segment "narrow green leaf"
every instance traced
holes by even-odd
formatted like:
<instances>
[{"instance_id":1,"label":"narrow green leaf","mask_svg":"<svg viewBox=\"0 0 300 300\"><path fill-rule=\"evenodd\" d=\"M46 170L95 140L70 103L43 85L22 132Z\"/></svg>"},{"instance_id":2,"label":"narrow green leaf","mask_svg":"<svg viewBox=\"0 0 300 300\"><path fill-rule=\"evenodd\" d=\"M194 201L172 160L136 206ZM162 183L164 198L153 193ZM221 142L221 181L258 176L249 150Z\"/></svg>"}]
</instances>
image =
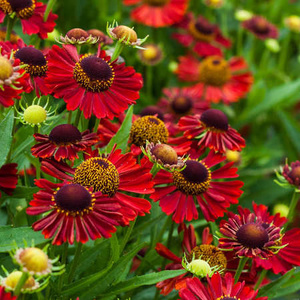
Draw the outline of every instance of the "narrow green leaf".
<instances>
[{"instance_id":1,"label":"narrow green leaf","mask_svg":"<svg viewBox=\"0 0 300 300\"><path fill-rule=\"evenodd\" d=\"M12 132L14 120L14 112L12 107L8 112L4 119L1 121L0 126L0 142L1 140L0 147L0 154L1 152L0 159L0 166L2 166L5 162L7 158L11 146L12 140Z\"/></svg>"},{"instance_id":2,"label":"narrow green leaf","mask_svg":"<svg viewBox=\"0 0 300 300\"><path fill-rule=\"evenodd\" d=\"M10 226L1 226L0 229L0 252L6 252L10 251L16 247L15 243L16 243L18 247L24 247L24 240L28 242L29 245L33 239L35 244L35 245L40 244L45 242L46 240L43 235L39 232L35 232L31 227L22 227L14 228Z\"/></svg>"},{"instance_id":3,"label":"narrow green leaf","mask_svg":"<svg viewBox=\"0 0 300 300\"><path fill-rule=\"evenodd\" d=\"M33 198L33 194L37 192L40 189L37 187L31 187L21 186L17 186L13 193L13 198L24 198L28 200L32 200ZM1 202L7 199L11 198L12 197L3 193L1 198Z\"/></svg>"},{"instance_id":4,"label":"narrow green leaf","mask_svg":"<svg viewBox=\"0 0 300 300\"><path fill-rule=\"evenodd\" d=\"M132 104L127 111L126 116L121 126L118 131L108 144L102 151L101 149L102 154L105 151L109 153L112 149L115 143L117 146L117 148L121 149L123 154L125 152L127 145L127 143L129 136L132 123L133 108Z\"/></svg>"},{"instance_id":5,"label":"narrow green leaf","mask_svg":"<svg viewBox=\"0 0 300 300\"><path fill-rule=\"evenodd\" d=\"M122 282L116 285L115 285L108 290L106 291L105 296L116 295L120 294L120 293L129 291L141 286L157 284L155 283L171 278L184 274L186 272L185 268L180 270L167 270L159 272L152 273L140 276L137 276L128 280Z\"/></svg>"}]
</instances>

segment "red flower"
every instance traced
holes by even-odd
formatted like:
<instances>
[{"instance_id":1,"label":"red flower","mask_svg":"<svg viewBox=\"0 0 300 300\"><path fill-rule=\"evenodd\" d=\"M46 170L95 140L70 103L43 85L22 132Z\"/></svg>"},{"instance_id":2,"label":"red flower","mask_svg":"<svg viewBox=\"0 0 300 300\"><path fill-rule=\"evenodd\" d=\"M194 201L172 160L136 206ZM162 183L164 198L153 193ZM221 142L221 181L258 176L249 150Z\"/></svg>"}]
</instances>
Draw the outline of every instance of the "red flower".
<instances>
[{"instance_id":1,"label":"red flower","mask_svg":"<svg viewBox=\"0 0 300 300\"><path fill-rule=\"evenodd\" d=\"M153 27L162 27L171 25L179 22L182 18L188 6L189 0L123 0L124 5L138 5L131 13L131 17L134 21Z\"/></svg>"},{"instance_id":2,"label":"red flower","mask_svg":"<svg viewBox=\"0 0 300 300\"><path fill-rule=\"evenodd\" d=\"M237 173L237 168L232 168L233 163L229 163L218 169L211 170L212 167L227 159L220 154L216 154L211 150L207 157L199 161L190 159L186 161L186 167L181 171L176 171L172 173L162 170L159 171L154 180L156 189L154 193L149 197L156 201L160 201L160 205L163 211L168 215L174 214L172 218L175 223L180 223L185 220L190 221L198 218L198 213L194 201L195 197L204 216L207 221L213 221L219 217L221 217L229 206L238 202L238 199L242 193L240 189L244 183L240 181L218 181L218 179L234 178L238 177Z\"/></svg>"},{"instance_id":3,"label":"red flower","mask_svg":"<svg viewBox=\"0 0 300 300\"><path fill-rule=\"evenodd\" d=\"M224 280L223 281L219 273L215 273L211 278L207 277L207 287L197 277L191 278L186 281L186 287L180 290L179 294L182 300L215 300L228 299L251 300L258 299L262 300L266 300L267 297L256 298L258 291L254 291L249 287L245 286L245 282L239 282L234 285L234 279L230 273L225 274Z\"/></svg>"},{"instance_id":4,"label":"red flower","mask_svg":"<svg viewBox=\"0 0 300 300\"><path fill-rule=\"evenodd\" d=\"M191 114L192 115L201 113L210 108L210 104L201 99L201 94L198 93L196 89L173 87L171 88L167 88L163 89L164 96L160 100L157 105L163 113L164 120L167 124L167 122L174 123L178 121L180 117Z\"/></svg>"},{"instance_id":5,"label":"red flower","mask_svg":"<svg viewBox=\"0 0 300 300\"><path fill-rule=\"evenodd\" d=\"M0 300L16 300L17 298L17 296L12 296L11 293L5 292L5 288L2 286L0 286Z\"/></svg>"},{"instance_id":6,"label":"red flower","mask_svg":"<svg viewBox=\"0 0 300 300\"><path fill-rule=\"evenodd\" d=\"M182 131L184 131L184 136L189 139L199 139L198 145L202 150L206 147L212 149L217 152L225 153L227 149L234 151L241 151L245 146L245 140L241 137L239 133L228 124L228 120L226 115L222 111L215 109L208 109L200 115L194 115L182 117L179 122L179 126Z\"/></svg>"},{"instance_id":7,"label":"red flower","mask_svg":"<svg viewBox=\"0 0 300 300\"><path fill-rule=\"evenodd\" d=\"M269 39L267 38L276 39L278 38L278 30L275 25L274 25L266 20L263 16L253 16L251 19L247 20L242 23L242 26L253 34L258 38L262 40Z\"/></svg>"},{"instance_id":8,"label":"red flower","mask_svg":"<svg viewBox=\"0 0 300 300\"><path fill-rule=\"evenodd\" d=\"M20 62L17 58L17 60L10 59L11 53L6 51L1 47L0 54L0 87L1 85L0 94L0 104L4 106L4 107L8 107L14 105L14 99L19 99L22 97L19 95L25 91L28 92L28 87L26 81L28 77L24 70L20 68Z\"/></svg>"},{"instance_id":9,"label":"red flower","mask_svg":"<svg viewBox=\"0 0 300 300\"><path fill-rule=\"evenodd\" d=\"M300 161L296 160L298 161L292 162L290 166L286 163L284 167L283 168L282 173L283 177L287 180L289 184L299 189L300 187Z\"/></svg>"},{"instance_id":10,"label":"red flower","mask_svg":"<svg viewBox=\"0 0 300 300\"><path fill-rule=\"evenodd\" d=\"M274 255L281 249L282 239L280 224L282 223L283 219L276 220L267 213L267 207L262 205L258 206L254 204L254 213L251 213L249 209L244 209L239 206L238 209L239 214L235 214L231 212L228 212L228 221L222 220L220 224L220 231L223 236L219 240L219 248L224 249L233 250L237 256L241 257L245 256L247 257L267 259ZM275 218L279 218L279 213Z\"/></svg>"},{"instance_id":11,"label":"red flower","mask_svg":"<svg viewBox=\"0 0 300 300\"><path fill-rule=\"evenodd\" d=\"M42 158L47 158L54 157L58 162L62 159L68 159L72 161L78 157L77 153L84 150L89 147L97 143L98 139L96 133L90 133L88 129L81 133L76 127L70 124L61 124L52 129L49 135L50 136L37 133L33 135L38 143L31 148L31 151L34 156Z\"/></svg>"},{"instance_id":12,"label":"red flower","mask_svg":"<svg viewBox=\"0 0 300 300\"><path fill-rule=\"evenodd\" d=\"M191 56L187 56L179 58L180 61L176 72L180 80L198 83L190 89L195 89L200 94L202 98L209 102L217 103L222 101L226 104L237 101L244 96L250 89L253 82L253 78L250 72L247 71L247 65L243 58L239 57L233 57L228 62L220 56L209 56L200 62L195 58Z\"/></svg>"},{"instance_id":13,"label":"red flower","mask_svg":"<svg viewBox=\"0 0 300 300\"><path fill-rule=\"evenodd\" d=\"M111 119L126 110L129 104L133 104L139 97L139 91L142 87L142 78L140 74L135 72L132 67L125 67L125 63L119 64L115 62L110 62L110 57L106 55L104 50L100 51L100 45L96 56L87 54L80 56L77 52L76 47L72 45L63 45L62 49L54 45L49 53L48 70L48 75L46 82L56 98L63 98L67 105L67 110L74 110L78 108L83 111L85 118L90 118L92 113L98 118L107 117Z\"/></svg>"},{"instance_id":14,"label":"red flower","mask_svg":"<svg viewBox=\"0 0 300 300\"><path fill-rule=\"evenodd\" d=\"M76 183L65 182L56 184L44 179L35 180L35 184L42 189L38 193L34 194L34 199L29 203L31 207L27 208L27 214L32 215L37 215L47 212L51 212L32 225L34 230L38 231L42 230L42 234L47 238L51 238L54 236L53 244L60 245L65 242L73 244L74 240L74 225L76 230L76 242L86 243L90 237L93 241L102 236L106 238L111 237L111 233L116 232L116 227L121 220L122 214L119 212L120 208L118 201L102 196L102 192L92 192L92 188L88 189Z\"/></svg>"},{"instance_id":15,"label":"red flower","mask_svg":"<svg viewBox=\"0 0 300 300\"><path fill-rule=\"evenodd\" d=\"M36 0L22 1L2 0L0 3L0 22L2 23L6 15L9 15L16 12L16 15L21 21L23 32L25 34L31 35L34 34L38 34L40 38L44 39L47 38L49 32L52 32L56 24L53 22L57 19L57 15L50 12L46 21L43 20L45 11L47 6L41 2L36 2Z\"/></svg>"},{"instance_id":16,"label":"red flower","mask_svg":"<svg viewBox=\"0 0 300 300\"><path fill-rule=\"evenodd\" d=\"M199 55L204 57L206 56L217 55L222 56L222 47L229 48L231 47L231 42L227 39L223 37L221 32L217 25L211 24L208 20L201 16L195 18L193 14L190 13L186 15L186 18L178 25L180 32L173 34L174 38L185 47L192 47L195 52Z\"/></svg>"},{"instance_id":17,"label":"red flower","mask_svg":"<svg viewBox=\"0 0 300 300\"><path fill-rule=\"evenodd\" d=\"M140 197L125 194L124 192L134 193L143 195L153 193L153 188L152 175L148 172L148 167L138 165L135 159L131 153L121 154L121 149L113 150L108 156L89 158L82 162L77 168L73 169L66 164L61 162L60 163L47 159L42 161L41 168L43 171L57 178L71 180L75 183L81 184L82 186L93 187L94 192L101 191L105 198L109 197L113 201L118 202L121 207L120 212L123 217L122 224L127 225L139 215L143 216L150 211L151 204L140 195Z\"/></svg>"},{"instance_id":18,"label":"red flower","mask_svg":"<svg viewBox=\"0 0 300 300\"><path fill-rule=\"evenodd\" d=\"M12 195L13 191L16 187L18 181L18 177L17 172L18 172L16 163L11 163L3 165L0 169L0 190L4 191L6 194L11 195ZM1 196L1 191L0 193L0 198Z\"/></svg>"}]
</instances>

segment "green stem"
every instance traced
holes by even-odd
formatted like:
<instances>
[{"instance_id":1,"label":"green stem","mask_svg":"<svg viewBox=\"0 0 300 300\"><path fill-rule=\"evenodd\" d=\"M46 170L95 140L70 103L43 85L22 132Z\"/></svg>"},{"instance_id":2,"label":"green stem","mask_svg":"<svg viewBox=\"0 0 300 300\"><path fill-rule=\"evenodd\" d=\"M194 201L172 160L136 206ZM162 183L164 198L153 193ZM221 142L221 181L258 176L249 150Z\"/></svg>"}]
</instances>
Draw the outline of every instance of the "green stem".
<instances>
[{"instance_id":1,"label":"green stem","mask_svg":"<svg viewBox=\"0 0 300 300\"><path fill-rule=\"evenodd\" d=\"M81 114L81 110L79 109L78 108L76 115L74 126L77 127L78 127L79 122Z\"/></svg>"},{"instance_id":2,"label":"green stem","mask_svg":"<svg viewBox=\"0 0 300 300\"><path fill-rule=\"evenodd\" d=\"M66 265L67 256L68 252L68 243L65 243L64 246L62 255L62 259L61 261L62 265ZM62 288L63 283L63 279L65 278L64 274L62 274L59 279L58 284L58 291L60 292Z\"/></svg>"},{"instance_id":3,"label":"green stem","mask_svg":"<svg viewBox=\"0 0 300 300\"><path fill-rule=\"evenodd\" d=\"M20 294L22 288L26 282L29 276L29 273L25 272L23 272L21 277L18 282L14 291L14 295L17 296Z\"/></svg>"},{"instance_id":4,"label":"green stem","mask_svg":"<svg viewBox=\"0 0 300 300\"><path fill-rule=\"evenodd\" d=\"M268 270L267 269L263 269L260 274L258 279L254 287L254 290L257 290L261 284L266 275Z\"/></svg>"},{"instance_id":5,"label":"green stem","mask_svg":"<svg viewBox=\"0 0 300 300\"><path fill-rule=\"evenodd\" d=\"M119 251L120 255L121 255L129 239L136 222L136 219L130 223L129 227L128 227L124 237L120 245Z\"/></svg>"},{"instance_id":6,"label":"green stem","mask_svg":"<svg viewBox=\"0 0 300 300\"><path fill-rule=\"evenodd\" d=\"M96 118L95 124L94 127L94 131L96 134L101 120L100 118Z\"/></svg>"},{"instance_id":7,"label":"green stem","mask_svg":"<svg viewBox=\"0 0 300 300\"><path fill-rule=\"evenodd\" d=\"M242 24L239 24L237 34L237 40L236 45L237 49L236 47L237 54L239 57L242 53L243 47L243 29L241 25Z\"/></svg>"},{"instance_id":8,"label":"green stem","mask_svg":"<svg viewBox=\"0 0 300 300\"><path fill-rule=\"evenodd\" d=\"M147 65L146 68L146 87L147 99L147 103L151 102L152 96L152 90L153 74L153 67Z\"/></svg>"},{"instance_id":9,"label":"green stem","mask_svg":"<svg viewBox=\"0 0 300 300\"><path fill-rule=\"evenodd\" d=\"M254 57L255 47L254 42L255 44L255 36L251 34L249 34L249 48L247 49L250 49L248 55L248 64L250 65L252 62Z\"/></svg>"},{"instance_id":10,"label":"green stem","mask_svg":"<svg viewBox=\"0 0 300 300\"><path fill-rule=\"evenodd\" d=\"M77 267L78 263L80 257L83 244L79 242L76 249L74 257L70 270L68 279L68 283L71 283L75 275L75 271Z\"/></svg>"},{"instance_id":11,"label":"green stem","mask_svg":"<svg viewBox=\"0 0 300 300\"><path fill-rule=\"evenodd\" d=\"M172 239L174 228L174 226L175 222L173 222L171 214L168 218L170 221L171 219L171 224L169 230L168 236L167 243L166 247L169 249L170 248L172 243ZM167 261L167 260L165 257L163 260L161 269L163 270L165 268Z\"/></svg>"},{"instance_id":12,"label":"green stem","mask_svg":"<svg viewBox=\"0 0 300 300\"><path fill-rule=\"evenodd\" d=\"M13 18L9 17L8 18L7 24L6 33L5 41L10 41L10 36L14 25L17 19L15 16Z\"/></svg>"},{"instance_id":13,"label":"green stem","mask_svg":"<svg viewBox=\"0 0 300 300\"><path fill-rule=\"evenodd\" d=\"M288 32L288 33L285 39L284 40L281 50L278 62L278 69L279 71L283 71L285 66L286 61L288 56L288 51L290 47L291 33L292 32Z\"/></svg>"},{"instance_id":14,"label":"green stem","mask_svg":"<svg viewBox=\"0 0 300 300\"><path fill-rule=\"evenodd\" d=\"M270 50L266 48L265 49L262 56L259 66L259 70L263 71L264 74L265 70L267 70L268 61L270 54Z\"/></svg>"},{"instance_id":15,"label":"green stem","mask_svg":"<svg viewBox=\"0 0 300 300\"><path fill-rule=\"evenodd\" d=\"M117 233L114 233L110 239L112 252L112 259L114 262L118 261L118 260L120 256L120 246L118 240Z\"/></svg>"},{"instance_id":16,"label":"green stem","mask_svg":"<svg viewBox=\"0 0 300 300\"><path fill-rule=\"evenodd\" d=\"M117 41L114 51L113 56L112 54L111 61L112 61L116 60L120 55L124 48L124 44L122 42L118 41Z\"/></svg>"},{"instance_id":17,"label":"green stem","mask_svg":"<svg viewBox=\"0 0 300 300\"><path fill-rule=\"evenodd\" d=\"M242 257L239 262L238 268L235 275L234 280L235 285L238 281L243 270L246 263L248 259L248 257Z\"/></svg>"},{"instance_id":18,"label":"green stem","mask_svg":"<svg viewBox=\"0 0 300 300\"><path fill-rule=\"evenodd\" d=\"M71 124L72 120L72 111L69 111L68 118L68 124Z\"/></svg>"},{"instance_id":19,"label":"green stem","mask_svg":"<svg viewBox=\"0 0 300 300\"><path fill-rule=\"evenodd\" d=\"M46 22L48 18L50 12L54 5L56 1L57 0L49 0L47 4L47 5L44 16L43 21Z\"/></svg>"},{"instance_id":20,"label":"green stem","mask_svg":"<svg viewBox=\"0 0 300 300\"><path fill-rule=\"evenodd\" d=\"M218 246L218 240L215 235L217 230L217 226L215 222L209 222L210 227L212 235L213 235L213 242L215 246Z\"/></svg>"},{"instance_id":21,"label":"green stem","mask_svg":"<svg viewBox=\"0 0 300 300\"><path fill-rule=\"evenodd\" d=\"M292 199L290 203L289 210L287 218L287 221L284 226L284 229L285 231L288 225L293 219L294 214L295 210L296 207L299 199L299 195L296 191L296 189L293 194Z\"/></svg>"}]
</instances>

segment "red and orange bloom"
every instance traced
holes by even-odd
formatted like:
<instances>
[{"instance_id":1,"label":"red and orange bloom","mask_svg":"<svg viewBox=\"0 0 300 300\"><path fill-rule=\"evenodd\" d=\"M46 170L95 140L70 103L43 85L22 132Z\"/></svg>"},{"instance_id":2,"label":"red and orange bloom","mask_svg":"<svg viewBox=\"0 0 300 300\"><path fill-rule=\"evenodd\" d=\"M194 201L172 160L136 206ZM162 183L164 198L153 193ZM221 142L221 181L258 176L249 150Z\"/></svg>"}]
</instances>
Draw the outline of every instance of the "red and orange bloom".
<instances>
[{"instance_id":1,"label":"red and orange bloom","mask_svg":"<svg viewBox=\"0 0 300 300\"><path fill-rule=\"evenodd\" d=\"M286 181L291 185L292 185L298 189L300 188L300 161L294 161L296 162L292 162L290 166L286 163L284 167L283 166L282 174Z\"/></svg>"},{"instance_id":2,"label":"red and orange bloom","mask_svg":"<svg viewBox=\"0 0 300 300\"><path fill-rule=\"evenodd\" d=\"M162 27L169 26L178 22L182 19L187 9L189 0L123 0L124 5L137 5L131 13L131 18L135 21L142 24L153 27Z\"/></svg>"},{"instance_id":3,"label":"red and orange bloom","mask_svg":"<svg viewBox=\"0 0 300 300\"><path fill-rule=\"evenodd\" d=\"M278 31L277 27L273 24L269 22L262 16L254 16L248 20L244 21L242 24L242 26L253 34L258 38L262 40L269 39L277 39L278 37Z\"/></svg>"},{"instance_id":4,"label":"red and orange bloom","mask_svg":"<svg viewBox=\"0 0 300 300\"><path fill-rule=\"evenodd\" d=\"M245 141L238 132L229 125L227 116L220 110L216 109L208 109L200 115L194 115L182 117L179 122L179 126L182 131L184 131L184 136L189 139L199 139L198 146L202 149L207 147L217 152L225 153L227 149L228 150L237 151L241 151L245 146Z\"/></svg>"},{"instance_id":5,"label":"red and orange bloom","mask_svg":"<svg viewBox=\"0 0 300 300\"><path fill-rule=\"evenodd\" d=\"M53 22L57 19L57 15L50 12L46 21L43 20L47 4L46 5L41 2L37 2L36 0L21 1L7 0L0 0L0 22L2 23L6 15L9 15L15 13L18 18L20 18L24 35L25 34L31 35L34 34L38 34L40 38L44 39L47 38L49 32L53 31L56 24Z\"/></svg>"},{"instance_id":6,"label":"red and orange bloom","mask_svg":"<svg viewBox=\"0 0 300 300\"><path fill-rule=\"evenodd\" d=\"M0 286L0 300L16 300L17 298L17 296L12 296L11 293L5 291L5 288L2 286Z\"/></svg>"},{"instance_id":7,"label":"red and orange bloom","mask_svg":"<svg viewBox=\"0 0 300 300\"><path fill-rule=\"evenodd\" d=\"M222 56L222 48L231 48L231 41L223 37L221 32L217 25L211 24L208 20L201 16L195 18L193 14L191 13L186 15L186 17L179 25L179 29L182 29L178 33L172 34L174 38L185 47L190 47L199 55L203 57L214 55Z\"/></svg>"},{"instance_id":8,"label":"red and orange bloom","mask_svg":"<svg viewBox=\"0 0 300 300\"><path fill-rule=\"evenodd\" d=\"M14 190L16 187L18 181L18 177L17 172L18 172L16 163L11 163L3 165L0 169L0 190L1 190L7 194L10 195L12 195ZM0 193L0 198L1 196L1 191Z\"/></svg>"},{"instance_id":9,"label":"red and orange bloom","mask_svg":"<svg viewBox=\"0 0 300 300\"><path fill-rule=\"evenodd\" d=\"M92 187L94 192L101 191L104 198L108 198L118 203L122 207L119 211L122 215L122 225L127 225L139 215L142 216L150 212L151 205L148 200L143 199L141 195L138 197L126 194L126 192L145 195L154 192L151 172L149 172L150 168L138 165L132 153L121 154L121 149L113 150L109 155L100 157L97 156L89 158L82 162L77 168L73 169L63 162L59 163L48 159L42 161L41 168L43 171L57 178L70 180L83 186Z\"/></svg>"},{"instance_id":10,"label":"red and orange bloom","mask_svg":"<svg viewBox=\"0 0 300 300\"><path fill-rule=\"evenodd\" d=\"M35 132L34 137L38 143L31 148L32 155L42 158L47 158L54 157L55 160L59 161L62 159L68 159L74 161L78 157L77 153L84 150L98 142L98 138L96 133L90 133L88 129L81 133L76 127L70 124L61 124L52 129L49 135L40 134Z\"/></svg>"},{"instance_id":11,"label":"red and orange bloom","mask_svg":"<svg viewBox=\"0 0 300 300\"><path fill-rule=\"evenodd\" d=\"M163 96L157 105L164 114L164 118L165 122L178 122L179 118L185 115L191 114L192 115L201 113L210 108L209 104L205 101L201 99L201 96L196 89L192 89L184 87L183 88L175 87L167 88L163 89Z\"/></svg>"},{"instance_id":12,"label":"red and orange bloom","mask_svg":"<svg viewBox=\"0 0 300 300\"><path fill-rule=\"evenodd\" d=\"M58 183L53 183L45 179L35 180L35 184L41 189L38 193L34 194L34 198L30 203L31 207L27 208L27 214L32 215L36 215L48 212L51 212L31 226L36 232L41 230L46 239L54 237L52 244L59 245L66 242L73 244L75 238L74 230L76 230L76 242L86 243L90 239L94 240L101 237L110 238L112 233L116 231L116 227L122 218L122 214L119 212L120 208L118 201L102 196L102 192L93 192L91 188L84 187L79 184L70 182Z\"/></svg>"},{"instance_id":13,"label":"red and orange bloom","mask_svg":"<svg viewBox=\"0 0 300 300\"><path fill-rule=\"evenodd\" d=\"M284 218L282 218L277 221L267 213L267 209L264 205L256 206L254 203L254 213L251 213L249 209L238 207L238 215L228 211L228 221L222 220L220 224L220 232L222 236L219 240L219 248L224 249L233 250L237 257L246 257L267 259L279 252L282 247L282 238L281 227L279 226ZM275 217L279 219L279 214Z\"/></svg>"},{"instance_id":14,"label":"red and orange bloom","mask_svg":"<svg viewBox=\"0 0 300 300\"><path fill-rule=\"evenodd\" d=\"M198 212L195 203L195 199L198 204L204 216L207 221L213 221L222 216L230 205L238 203L238 199L242 193L240 189L244 183L240 181L224 181L223 179L233 178L238 177L237 168L232 167L233 163L228 163L222 167L212 170L212 167L220 163L226 159L222 154L210 151L207 157L199 161L190 159L185 162L186 166L182 171L175 171L172 173L162 170L158 172L154 180L155 184L155 192L149 197L156 201L160 201L161 210L168 215L172 215L173 222L180 223L185 220L190 221L198 218ZM222 183L217 179L222 179Z\"/></svg>"},{"instance_id":15,"label":"red and orange bloom","mask_svg":"<svg viewBox=\"0 0 300 300\"><path fill-rule=\"evenodd\" d=\"M265 300L268 298L266 297L261 297L257 298L256 296L258 292L245 285L245 282L239 282L234 285L234 279L230 273L226 273L223 280L219 273L215 273L211 278L207 277L207 285L201 282L198 277L191 278L186 281L186 287L180 290L179 295L182 300L217 300L226 299L252 300L256 299Z\"/></svg>"},{"instance_id":16,"label":"red and orange bloom","mask_svg":"<svg viewBox=\"0 0 300 300\"><path fill-rule=\"evenodd\" d=\"M223 58L219 56L210 56L201 61L201 62L192 56L180 57L178 68L176 72L180 80L197 83L191 89L196 89L203 99L209 102L217 103L222 101L226 104L233 102L237 102L240 98L244 97L251 87L253 82L253 78L251 74L247 69L249 68L243 58L239 57L234 57L227 61Z\"/></svg>"},{"instance_id":17,"label":"red and orange bloom","mask_svg":"<svg viewBox=\"0 0 300 300\"><path fill-rule=\"evenodd\" d=\"M75 46L71 45L63 45L63 48L54 45L49 52L48 63L48 75L46 79L49 88L56 98L63 98L67 105L67 110L74 110L78 108L83 111L85 118L90 118L93 113L98 118L107 117L111 119L123 112L127 109L129 104L134 104L139 97L139 91L142 87L143 83L141 74L135 72L132 67L125 67L125 63L119 64L110 61L110 57L99 47L96 55L87 54L79 56Z\"/></svg>"},{"instance_id":18,"label":"red and orange bloom","mask_svg":"<svg viewBox=\"0 0 300 300\"><path fill-rule=\"evenodd\" d=\"M20 60L15 60L11 58L11 53L6 51L1 47L0 54L0 104L4 106L4 107L8 107L14 105L14 99L20 99L23 92L29 90L27 85L26 80L28 78L28 74L20 67Z\"/></svg>"}]
</instances>

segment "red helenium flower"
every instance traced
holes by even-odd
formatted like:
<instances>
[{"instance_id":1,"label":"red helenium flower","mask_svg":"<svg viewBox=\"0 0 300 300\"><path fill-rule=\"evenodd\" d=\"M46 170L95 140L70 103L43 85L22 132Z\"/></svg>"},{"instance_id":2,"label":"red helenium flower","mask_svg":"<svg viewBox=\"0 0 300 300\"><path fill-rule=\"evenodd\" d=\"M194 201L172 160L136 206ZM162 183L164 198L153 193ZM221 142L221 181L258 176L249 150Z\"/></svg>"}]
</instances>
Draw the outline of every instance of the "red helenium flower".
<instances>
[{"instance_id":1,"label":"red helenium flower","mask_svg":"<svg viewBox=\"0 0 300 300\"><path fill-rule=\"evenodd\" d=\"M7 292L5 292L5 288L2 286L0 286L0 300L16 300L17 298L17 296L12 296L11 293Z\"/></svg>"},{"instance_id":2,"label":"red helenium flower","mask_svg":"<svg viewBox=\"0 0 300 300\"><path fill-rule=\"evenodd\" d=\"M32 215L37 215L47 212L51 212L32 225L34 230L38 231L42 230L42 234L47 238L51 238L54 236L53 244L58 245L67 242L73 245L74 239L74 229L76 232L76 242L86 243L90 237L93 240L101 237L110 238L112 233L116 231L116 227L122 219L122 215L119 211L121 207L117 201L103 197L101 192L92 192L92 188L88 189L76 183L67 182L61 183L53 183L45 179L35 180L35 184L41 189L38 193L34 194L34 199L28 203L32 206L27 209L27 214Z\"/></svg>"},{"instance_id":3,"label":"red helenium flower","mask_svg":"<svg viewBox=\"0 0 300 300\"><path fill-rule=\"evenodd\" d=\"M52 32L56 24L53 22L57 19L57 15L50 12L46 21L44 21L44 16L47 5L40 2L36 2L36 0L23 1L1 0L0 5L0 22L2 23L6 15L16 13L17 17L20 18L24 35L25 34L31 35L34 34L38 34L40 38L44 39L47 38L49 32Z\"/></svg>"},{"instance_id":4,"label":"red helenium flower","mask_svg":"<svg viewBox=\"0 0 300 300\"><path fill-rule=\"evenodd\" d=\"M238 177L237 168L232 167L233 163L228 163L220 168L212 170L211 168L227 159L220 154L210 151L207 157L199 161L190 159L186 161L186 167L181 171L175 171L172 173L162 170L159 171L154 180L155 184L155 192L150 197L155 201L159 201L162 209L167 215L172 215L173 222L180 223L185 220L190 221L198 218L198 212L194 200L196 200L204 216L207 221L213 221L222 216L227 209L232 204L236 204L242 192L240 189L244 183L240 181L218 181L218 179L225 179Z\"/></svg>"},{"instance_id":5,"label":"red helenium flower","mask_svg":"<svg viewBox=\"0 0 300 300\"><path fill-rule=\"evenodd\" d=\"M85 118L90 118L93 113L98 118L107 117L111 119L118 115L126 110L129 104L134 104L135 100L139 98L139 91L142 87L143 83L141 74L135 72L132 67L125 67L125 63L117 64L116 61L111 62L109 57L104 50L100 50L100 45L96 55L87 54L79 56L75 46L71 45L63 45L63 48L54 45L49 52L48 67L48 75L46 81L55 98L63 98L67 105L67 110L74 110L78 108L83 111Z\"/></svg>"},{"instance_id":6,"label":"red helenium flower","mask_svg":"<svg viewBox=\"0 0 300 300\"><path fill-rule=\"evenodd\" d=\"M153 27L162 27L171 25L179 22L182 18L188 6L189 0L123 0L124 5L137 5L131 13L131 18L137 22Z\"/></svg>"},{"instance_id":7,"label":"red helenium flower","mask_svg":"<svg viewBox=\"0 0 300 300\"><path fill-rule=\"evenodd\" d=\"M18 172L16 163L11 163L3 165L0 169L0 190L4 191L6 194L11 195L12 195L14 190L16 187L18 181L18 177L17 172ZM0 192L0 196L1 198L1 194Z\"/></svg>"}]
</instances>

